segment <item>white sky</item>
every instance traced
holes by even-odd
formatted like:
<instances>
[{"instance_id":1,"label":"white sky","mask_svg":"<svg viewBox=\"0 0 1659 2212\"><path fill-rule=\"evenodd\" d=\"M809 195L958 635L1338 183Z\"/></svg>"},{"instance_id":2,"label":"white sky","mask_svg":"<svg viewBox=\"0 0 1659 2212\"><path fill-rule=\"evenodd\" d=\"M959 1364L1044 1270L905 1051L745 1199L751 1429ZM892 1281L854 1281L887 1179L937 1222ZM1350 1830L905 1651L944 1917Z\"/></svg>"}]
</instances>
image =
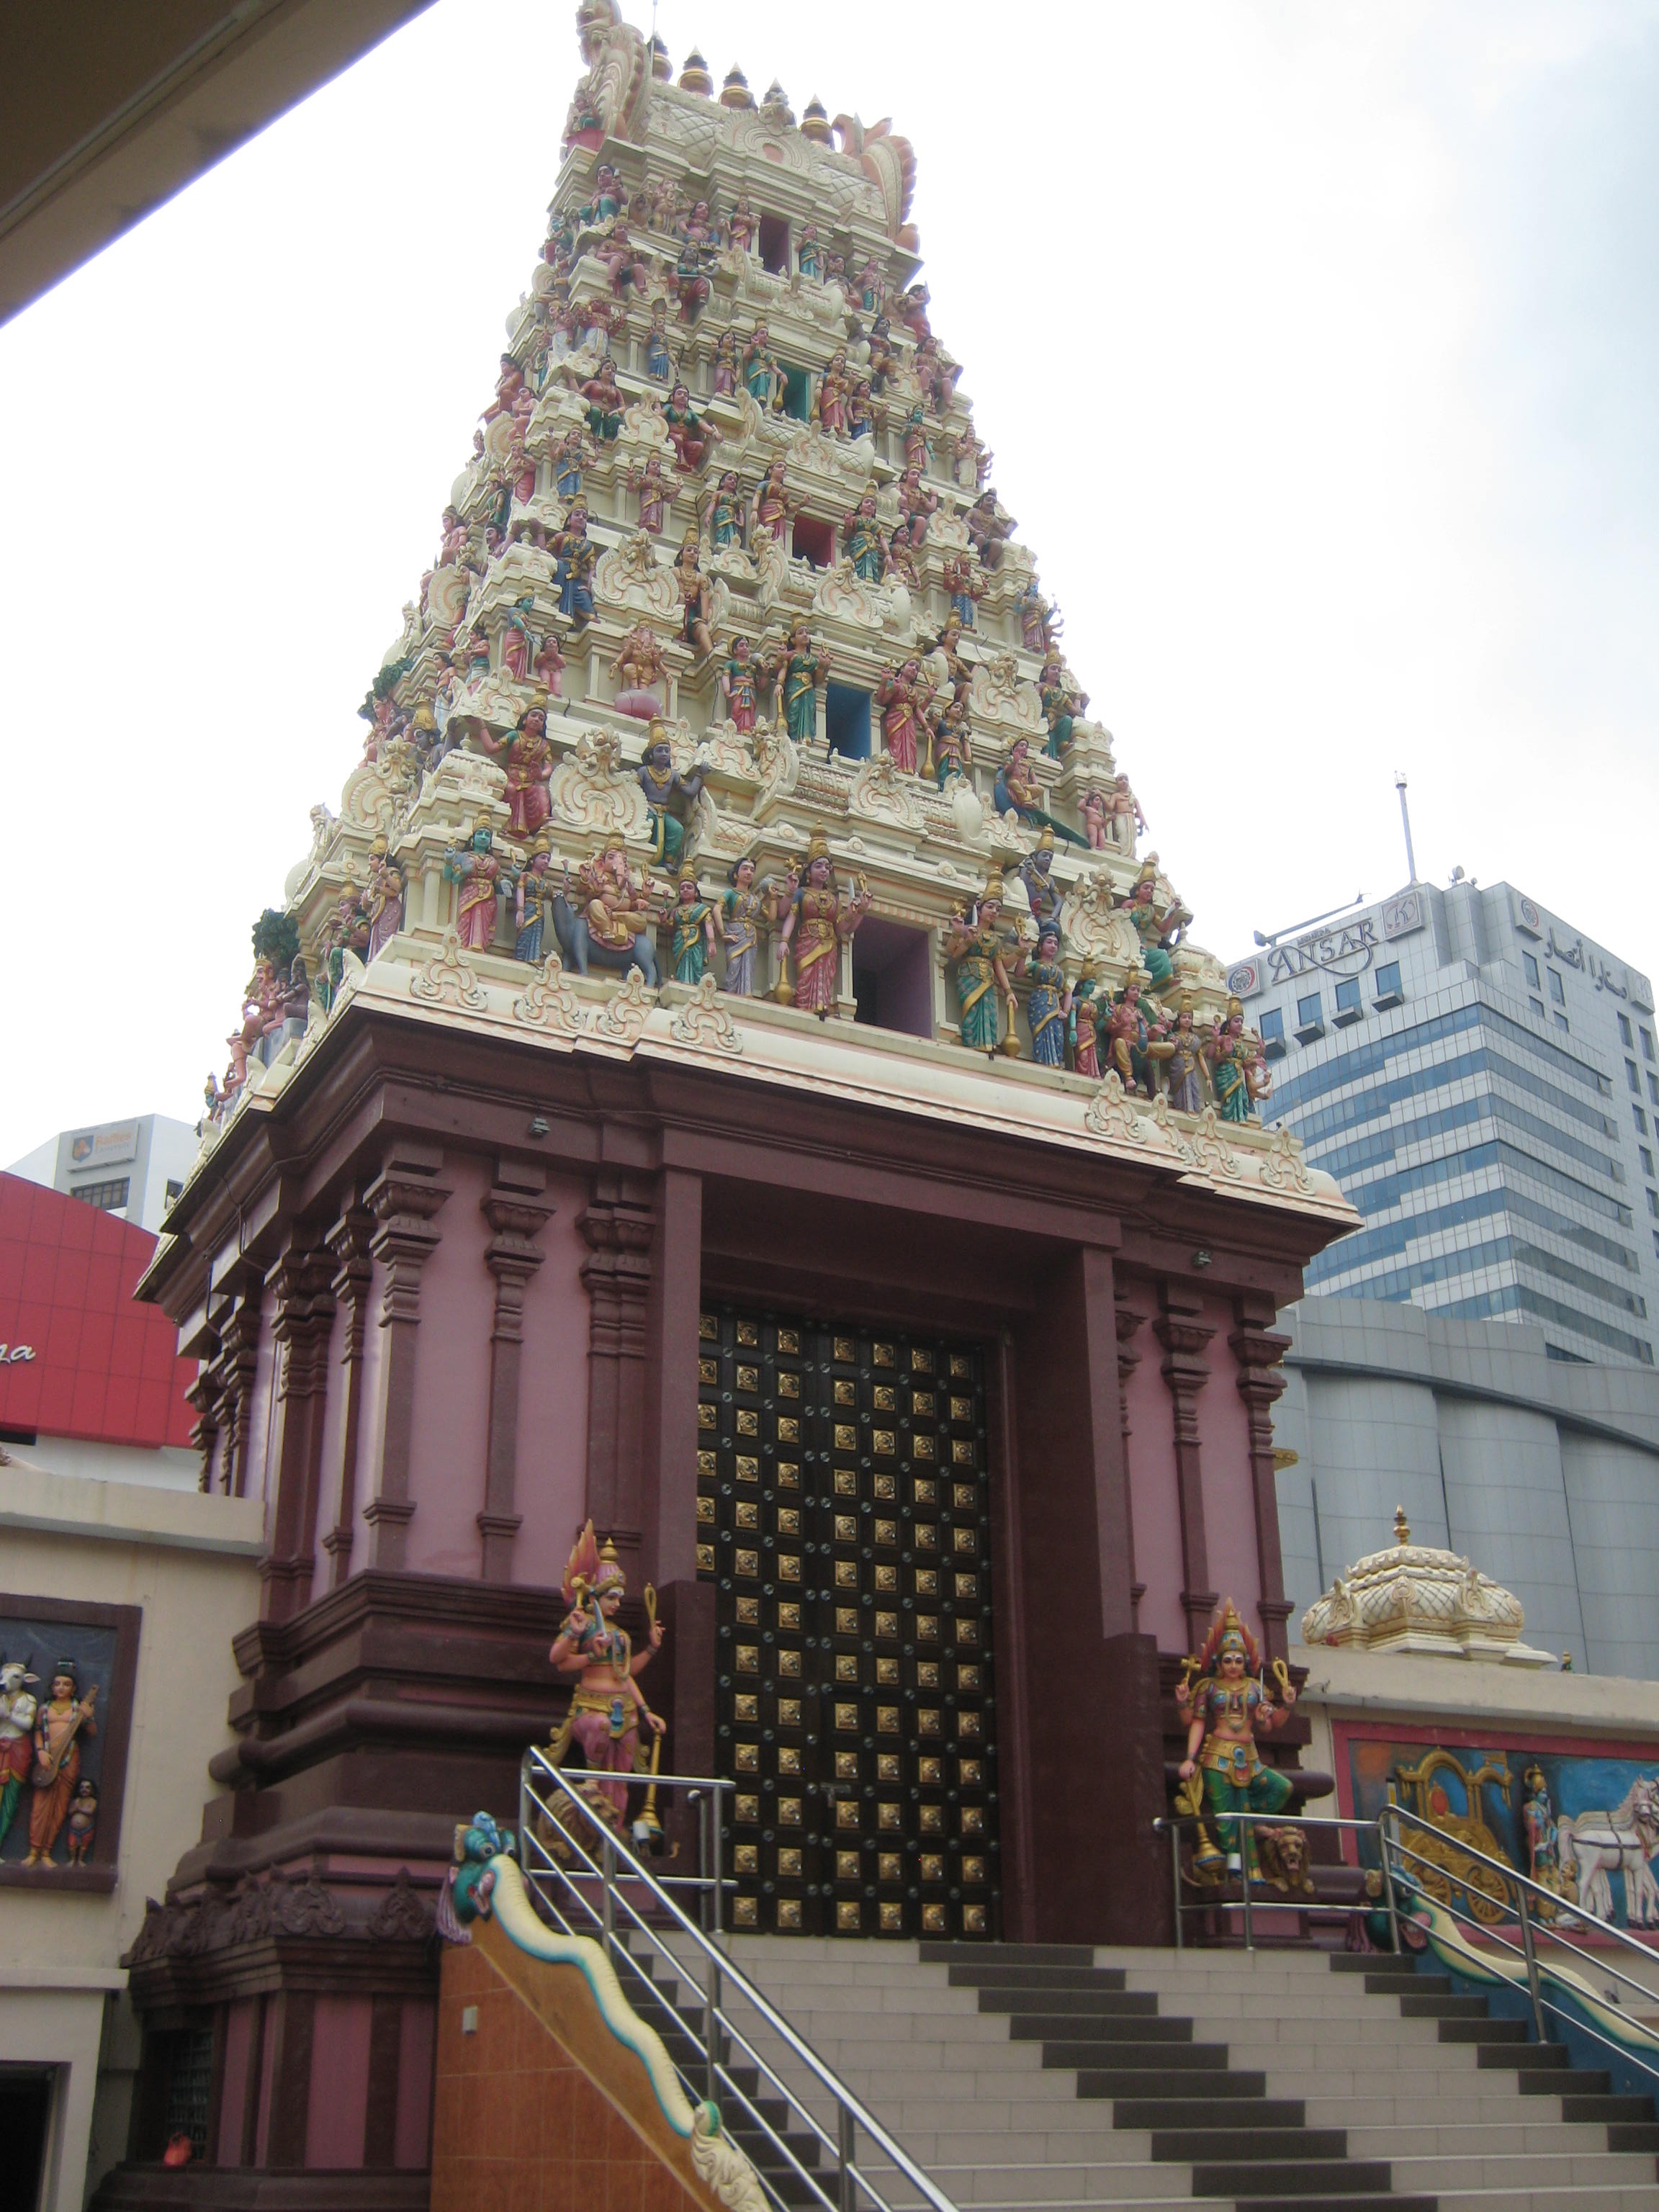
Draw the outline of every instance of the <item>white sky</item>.
<instances>
[{"instance_id":1,"label":"white sky","mask_svg":"<svg viewBox=\"0 0 1659 2212\"><path fill-rule=\"evenodd\" d=\"M1216 951L1406 876L1391 775L1408 772L1420 872L1516 880L1625 957L1659 972L1653 908L1659 487L1659 0L1103 1L1026 8L843 0L831 11L757 0L661 0L658 21L677 62L697 42L718 79L738 59L758 95L775 73L793 100L892 117L919 151L917 205L936 330L961 361L1000 490L1066 612L1067 652L1139 793L1159 852ZM361 750L356 708L423 568L540 239L577 58L570 9L539 0L446 0L0 331L0 598L9 636L1 915L9 1080L0 1087L0 1161L67 1125L152 1109L194 1117L251 965L248 936Z\"/></svg>"}]
</instances>

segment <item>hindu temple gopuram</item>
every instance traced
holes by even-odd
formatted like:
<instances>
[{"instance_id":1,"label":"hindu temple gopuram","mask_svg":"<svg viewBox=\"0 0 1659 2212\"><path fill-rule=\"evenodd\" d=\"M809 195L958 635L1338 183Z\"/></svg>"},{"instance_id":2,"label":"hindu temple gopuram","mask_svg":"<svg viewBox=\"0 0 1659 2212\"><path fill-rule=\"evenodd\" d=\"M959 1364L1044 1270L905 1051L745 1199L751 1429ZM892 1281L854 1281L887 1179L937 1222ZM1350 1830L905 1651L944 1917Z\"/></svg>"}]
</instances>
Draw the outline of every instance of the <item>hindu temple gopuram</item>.
<instances>
[{"instance_id":1,"label":"hindu temple gopuram","mask_svg":"<svg viewBox=\"0 0 1659 2212\"><path fill-rule=\"evenodd\" d=\"M1068 666L1048 586L994 488L970 376L931 322L904 137L670 58L601 0L584 0L582 64L545 234L453 489L434 486L434 555L362 704L363 742L256 939L233 1056L146 1285L195 1359L204 1487L265 1500L269 1547L213 1803L130 1961L156 2112L184 2030L214 2033L214 2167L191 2203L261 2203L260 2178L287 2170L283 2205L425 2205L439 1967L430 1935L462 1821L518 1820L520 1756L550 1743L574 1765L721 1777L726 1926L765 1936L1170 1942L1169 1786L1189 1732L1176 1674L1231 1599L1267 1696L1288 1650L1274 1491L1275 1319L1310 1258L1355 1219L1333 1182L1256 1116L1267 1073L1178 883L1179 823L1147 824L1088 690L1108 677ZM1267 1761L1291 1772L1307 1730L1282 1702ZM106 2184L110 2203L175 2202L135 2165Z\"/></svg>"}]
</instances>

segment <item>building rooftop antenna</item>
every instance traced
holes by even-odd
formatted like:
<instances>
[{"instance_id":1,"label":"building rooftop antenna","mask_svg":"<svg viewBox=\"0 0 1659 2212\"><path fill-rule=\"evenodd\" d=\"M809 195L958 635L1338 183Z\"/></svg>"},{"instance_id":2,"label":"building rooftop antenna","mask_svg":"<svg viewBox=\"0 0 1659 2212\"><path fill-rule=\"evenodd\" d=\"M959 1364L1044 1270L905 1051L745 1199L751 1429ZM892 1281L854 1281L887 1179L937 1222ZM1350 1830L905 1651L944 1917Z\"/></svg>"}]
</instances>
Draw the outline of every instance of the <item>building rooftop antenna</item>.
<instances>
[{"instance_id":1,"label":"building rooftop antenna","mask_svg":"<svg viewBox=\"0 0 1659 2212\"><path fill-rule=\"evenodd\" d=\"M1415 863L1407 800L1407 781L1404 773L1397 771L1394 779L1398 793L1408 863L1409 882L1414 885L1419 880Z\"/></svg>"}]
</instances>

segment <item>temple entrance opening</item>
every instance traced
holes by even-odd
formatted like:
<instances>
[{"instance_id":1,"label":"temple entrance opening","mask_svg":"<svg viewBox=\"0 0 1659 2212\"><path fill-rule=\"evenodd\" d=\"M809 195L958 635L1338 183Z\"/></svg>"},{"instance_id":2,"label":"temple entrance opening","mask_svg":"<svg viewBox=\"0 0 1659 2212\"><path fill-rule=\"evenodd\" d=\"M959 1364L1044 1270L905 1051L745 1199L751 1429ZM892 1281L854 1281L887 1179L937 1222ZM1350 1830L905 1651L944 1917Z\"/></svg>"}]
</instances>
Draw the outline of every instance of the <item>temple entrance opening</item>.
<instances>
[{"instance_id":1,"label":"temple entrance opening","mask_svg":"<svg viewBox=\"0 0 1659 2212\"><path fill-rule=\"evenodd\" d=\"M987 1422L981 1355L971 1343L721 1307L702 1314L699 1346L698 1571L716 1586L716 1771L735 1783L721 1820L734 1927L786 1933L988 1937L998 1933L1000 1893Z\"/></svg>"}]
</instances>

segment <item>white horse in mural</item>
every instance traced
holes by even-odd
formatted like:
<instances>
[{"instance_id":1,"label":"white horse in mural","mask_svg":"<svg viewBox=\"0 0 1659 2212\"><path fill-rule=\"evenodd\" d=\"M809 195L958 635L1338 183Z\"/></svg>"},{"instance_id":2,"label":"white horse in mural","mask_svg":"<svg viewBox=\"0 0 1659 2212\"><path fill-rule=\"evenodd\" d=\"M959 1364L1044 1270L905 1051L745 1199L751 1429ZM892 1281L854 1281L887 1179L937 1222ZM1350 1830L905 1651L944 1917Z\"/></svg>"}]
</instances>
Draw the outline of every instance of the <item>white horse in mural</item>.
<instances>
[{"instance_id":1,"label":"white horse in mural","mask_svg":"<svg viewBox=\"0 0 1659 2212\"><path fill-rule=\"evenodd\" d=\"M1576 1872L1579 1900L1587 1912L1609 1921L1614 1917L1609 1875L1617 1870L1623 1874L1627 1920L1632 1927L1659 1926L1659 1889L1650 1863L1659 1851L1659 1776L1638 1777L1620 1804L1611 1813L1591 1809L1559 1821L1559 1852L1563 1872Z\"/></svg>"}]
</instances>

